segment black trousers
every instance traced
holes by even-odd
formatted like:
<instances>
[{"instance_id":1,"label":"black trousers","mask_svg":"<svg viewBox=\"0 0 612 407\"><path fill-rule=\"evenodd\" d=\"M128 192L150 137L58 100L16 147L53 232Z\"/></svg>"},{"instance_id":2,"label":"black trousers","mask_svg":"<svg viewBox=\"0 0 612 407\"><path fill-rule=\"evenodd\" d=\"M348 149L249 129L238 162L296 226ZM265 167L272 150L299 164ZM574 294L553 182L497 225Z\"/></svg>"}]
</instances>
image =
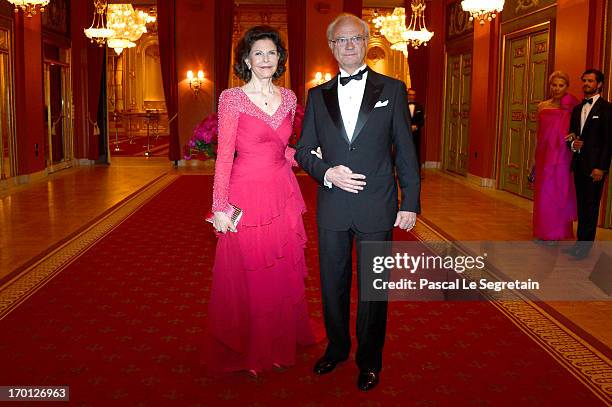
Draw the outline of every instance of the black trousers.
<instances>
[{"instance_id":1,"label":"black trousers","mask_svg":"<svg viewBox=\"0 0 612 407\"><path fill-rule=\"evenodd\" d=\"M350 300L352 273L352 253L353 241L357 240L357 260L359 256L359 241L390 241L392 237L392 230L373 233L362 233L354 229L350 229L346 231L331 231L319 227L319 255L321 284L324 318L328 342L325 357L335 360L343 360L348 358L351 347L351 341L349 328L350 318ZM356 355L356 363L360 370L370 369L379 372L382 368L382 354L386 333L387 301L359 301L357 309L356 330L358 345ZM358 260L357 269L359 291L361 286L360 264Z\"/></svg>"},{"instance_id":2,"label":"black trousers","mask_svg":"<svg viewBox=\"0 0 612 407\"><path fill-rule=\"evenodd\" d=\"M597 222L599 213L600 203L605 177L599 182L594 182L590 175L585 175L580 173L574 172L574 180L576 192L578 221L577 234L577 239L586 250L589 250L595 238Z\"/></svg>"}]
</instances>

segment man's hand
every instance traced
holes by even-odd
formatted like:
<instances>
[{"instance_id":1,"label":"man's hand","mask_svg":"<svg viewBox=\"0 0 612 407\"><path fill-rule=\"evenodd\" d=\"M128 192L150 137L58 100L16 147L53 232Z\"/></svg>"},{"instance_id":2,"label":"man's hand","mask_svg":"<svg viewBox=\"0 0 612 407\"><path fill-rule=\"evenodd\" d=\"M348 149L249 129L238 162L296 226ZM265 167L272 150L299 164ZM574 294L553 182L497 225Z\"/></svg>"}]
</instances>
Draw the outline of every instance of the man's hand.
<instances>
[{"instance_id":1,"label":"man's hand","mask_svg":"<svg viewBox=\"0 0 612 407\"><path fill-rule=\"evenodd\" d=\"M596 168L592 170L591 177L593 178L593 182L597 182L601 181L604 175L604 172L601 170Z\"/></svg>"},{"instance_id":2,"label":"man's hand","mask_svg":"<svg viewBox=\"0 0 612 407\"><path fill-rule=\"evenodd\" d=\"M236 233L236 229L228 215L222 212L214 212L213 222L213 226L217 232L225 233L229 230Z\"/></svg>"},{"instance_id":3,"label":"man's hand","mask_svg":"<svg viewBox=\"0 0 612 407\"><path fill-rule=\"evenodd\" d=\"M348 167L342 165L338 165L327 170L325 174L325 179L337 187L342 189L348 192L357 193L362 190L366 183L364 180L366 178L365 175L353 173Z\"/></svg>"},{"instance_id":4,"label":"man's hand","mask_svg":"<svg viewBox=\"0 0 612 407\"><path fill-rule=\"evenodd\" d=\"M577 151L580 152L581 148L583 147L584 141L579 139L578 136L572 143L572 148Z\"/></svg>"},{"instance_id":5,"label":"man's hand","mask_svg":"<svg viewBox=\"0 0 612 407\"><path fill-rule=\"evenodd\" d=\"M415 125L411 125L411 131L413 132L417 131L418 127Z\"/></svg>"},{"instance_id":6,"label":"man's hand","mask_svg":"<svg viewBox=\"0 0 612 407\"><path fill-rule=\"evenodd\" d=\"M416 218L417 214L415 212L403 211L398 211L395 222L394 227L398 227L407 231L411 230L415 226L416 222Z\"/></svg>"}]
</instances>

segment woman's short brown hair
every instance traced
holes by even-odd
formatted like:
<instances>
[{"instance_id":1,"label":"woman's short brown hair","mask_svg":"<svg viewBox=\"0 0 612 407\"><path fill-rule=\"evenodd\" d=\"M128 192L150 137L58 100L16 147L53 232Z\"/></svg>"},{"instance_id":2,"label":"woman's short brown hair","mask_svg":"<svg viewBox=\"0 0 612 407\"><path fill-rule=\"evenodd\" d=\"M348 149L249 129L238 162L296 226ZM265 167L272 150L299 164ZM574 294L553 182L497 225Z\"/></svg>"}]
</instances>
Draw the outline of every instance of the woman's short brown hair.
<instances>
[{"instance_id":1,"label":"woman's short brown hair","mask_svg":"<svg viewBox=\"0 0 612 407\"><path fill-rule=\"evenodd\" d=\"M250 81L252 74L245 61L249 55L253 45L257 40L267 39L271 40L276 46L278 54L278 64L276 72L272 75L274 80L278 79L285 71L285 65L287 58L287 51L280 36L279 31L272 27L263 25L250 28L239 41L235 49L234 56L234 73L241 79L246 82Z\"/></svg>"}]
</instances>

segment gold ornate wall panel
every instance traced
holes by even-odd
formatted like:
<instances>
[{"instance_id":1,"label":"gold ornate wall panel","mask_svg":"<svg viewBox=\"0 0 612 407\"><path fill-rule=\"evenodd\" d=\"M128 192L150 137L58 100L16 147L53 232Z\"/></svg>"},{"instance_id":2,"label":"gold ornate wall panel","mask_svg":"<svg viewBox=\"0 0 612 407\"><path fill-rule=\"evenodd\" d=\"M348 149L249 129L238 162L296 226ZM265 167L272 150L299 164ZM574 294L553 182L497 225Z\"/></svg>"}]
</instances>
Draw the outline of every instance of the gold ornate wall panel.
<instances>
[{"instance_id":1,"label":"gold ornate wall panel","mask_svg":"<svg viewBox=\"0 0 612 407\"><path fill-rule=\"evenodd\" d=\"M533 198L533 184L526 180L534 163L537 127L537 105L548 97L548 85L547 80L551 65L550 36L550 24L546 23L503 36L504 45L501 105L501 145L500 188L528 198Z\"/></svg>"},{"instance_id":2,"label":"gold ornate wall panel","mask_svg":"<svg viewBox=\"0 0 612 407\"><path fill-rule=\"evenodd\" d=\"M447 54L445 84L444 127L444 169L466 176L469 154L469 137L472 79L472 51L455 54Z\"/></svg>"},{"instance_id":3,"label":"gold ornate wall panel","mask_svg":"<svg viewBox=\"0 0 612 407\"><path fill-rule=\"evenodd\" d=\"M45 7L45 11L42 14L42 24L43 30L52 32L68 39L70 38L70 0L53 0ZM89 0L72 0L75 1L91 1Z\"/></svg>"},{"instance_id":4,"label":"gold ornate wall panel","mask_svg":"<svg viewBox=\"0 0 612 407\"><path fill-rule=\"evenodd\" d=\"M447 5L446 20L446 24L447 28L446 33L446 40L450 41L465 37L472 37L474 28L473 21L469 21L470 14L464 11L459 0Z\"/></svg>"},{"instance_id":5,"label":"gold ornate wall panel","mask_svg":"<svg viewBox=\"0 0 612 407\"><path fill-rule=\"evenodd\" d=\"M45 136L44 155L47 168L47 172L51 173L71 166L74 155L74 146L73 133L74 129L72 99L71 58L71 48L58 47L49 43L44 48L45 52L43 67L44 98L46 111L45 120Z\"/></svg>"},{"instance_id":6,"label":"gold ornate wall panel","mask_svg":"<svg viewBox=\"0 0 612 407\"><path fill-rule=\"evenodd\" d=\"M17 166L14 113L14 93L12 77L12 48L10 22L3 20L0 23L0 183L16 174L17 170Z\"/></svg>"},{"instance_id":7,"label":"gold ornate wall panel","mask_svg":"<svg viewBox=\"0 0 612 407\"><path fill-rule=\"evenodd\" d=\"M529 14L535 13L541 10L556 4L556 0L506 0L504 6L503 10L500 14L503 23L507 21L522 17Z\"/></svg>"}]
</instances>

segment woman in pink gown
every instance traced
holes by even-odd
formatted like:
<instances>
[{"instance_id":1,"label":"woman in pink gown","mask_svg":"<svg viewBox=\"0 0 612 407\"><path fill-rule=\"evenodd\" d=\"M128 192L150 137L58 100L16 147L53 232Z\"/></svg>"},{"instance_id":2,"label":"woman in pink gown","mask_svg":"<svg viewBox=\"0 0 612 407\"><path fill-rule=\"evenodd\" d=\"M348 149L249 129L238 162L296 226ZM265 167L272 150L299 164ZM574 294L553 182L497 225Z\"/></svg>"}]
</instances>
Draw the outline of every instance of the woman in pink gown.
<instances>
[{"instance_id":1,"label":"woman in pink gown","mask_svg":"<svg viewBox=\"0 0 612 407\"><path fill-rule=\"evenodd\" d=\"M570 171L571 153L566 144L566 138L568 134L570 116L573 107L580 102L566 91L569 85L569 78L567 74L561 71L554 71L549 78L550 91L552 98L541 103L538 107L538 118L539 122L535 158L535 185L533 220L534 237L540 242L552 244L556 241L573 238L572 222L576 219L576 202L574 185Z\"/></svg>"},{"instance_id":2,"label":"woman in pink gown","mask_svg":"<svg viewBox=\"0 0 612 407\"><path fill-rule=\"evenodd\" d=\"M292 166L294 150L286 146L291 135L296 105L296 95L290 90L275 86L272 81L285 71L286 51L276 30L265 25L249 29L236 47L234 71L247 84L222 91L218 108L219 131L213 195L213 225L218 235L208 316L208 330L205 359L209 372L216 373L244 370L254 373L276 367L295 364L297 344L313 344L315 340L308 316L304 280L307 272L304 255L306 236L301 214L306 210ZM229 202L243 210L243 215L235 229L223 211Z\"/></svg>"}]
</instances>

